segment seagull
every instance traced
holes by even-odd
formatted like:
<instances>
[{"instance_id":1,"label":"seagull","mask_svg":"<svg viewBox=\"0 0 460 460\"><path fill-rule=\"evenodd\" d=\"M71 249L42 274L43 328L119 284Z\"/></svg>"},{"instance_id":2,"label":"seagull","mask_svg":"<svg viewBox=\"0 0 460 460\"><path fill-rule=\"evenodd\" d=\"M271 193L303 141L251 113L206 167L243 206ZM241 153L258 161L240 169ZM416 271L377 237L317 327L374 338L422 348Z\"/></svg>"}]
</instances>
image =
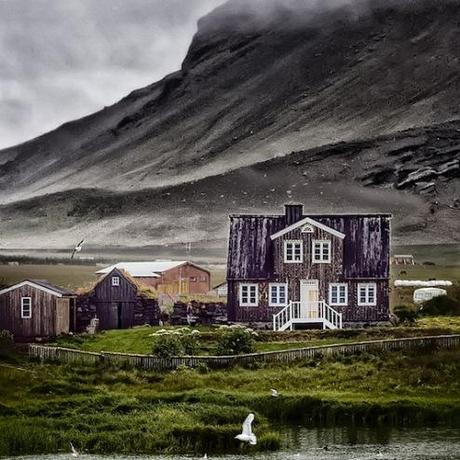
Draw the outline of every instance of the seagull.
<instances>
[{"instance_id":1,"label":"seagull","mask_svg":"<svg viewBox=\"0 0 460 460\"><path fill-rule=\"evenodd\" d=\"M74 257L76 252L81 252L83 244L85 240L83 239L76 245L72 253L71 258L72 260Z\"/></svg>"},{"instance_id":2,"label":"seagull","mask_svg":"<svg viewBox=\"0 0 460 460\"><path fill-rule=\"evenodd\" d=\"M275 389L271 389L271 396L274 397L279 397L279 392Z\"/></svg>"},{"instance_id":3,"label":"seagull","mask_svg":"<svg viewBox=\"0 0 460 460\"><path fill-rule=\"evenodd\" d=\"M72 450L72 456L75 457L79 457L80 453L76 449L70 441L71 452Z\"/></svg>"},{"instance_id":4,"label":"seagull","mask_svg":"<svg viewBox=\"0 0 460 460\"><path fill-rule=\"evenodd\" d=\"M237 439L244 442L247 442L252 445L256 445L257 443L257 439L255 435L252 431L252 423L254 419L254 414L250 413L244 421L242 427L242 433L234 437Z\"/></svg>"}]
</instances>

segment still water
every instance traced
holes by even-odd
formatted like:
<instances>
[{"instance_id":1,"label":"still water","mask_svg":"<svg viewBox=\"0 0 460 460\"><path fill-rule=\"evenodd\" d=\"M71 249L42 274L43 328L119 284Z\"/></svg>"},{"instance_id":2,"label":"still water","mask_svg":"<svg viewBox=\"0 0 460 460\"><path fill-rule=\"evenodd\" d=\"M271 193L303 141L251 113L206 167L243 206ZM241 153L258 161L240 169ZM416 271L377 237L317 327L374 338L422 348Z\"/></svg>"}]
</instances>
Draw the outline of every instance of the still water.
<instances>
[{"instance_id":1,"label":"still water","mask_svg":"<svg viewBox=\"0 0 460 460\"><path fill-rule=\"evenodd\" d=\"M241 455L224 455L218 456L208 455L209 460L215 458L221 460L236 460L246 456L258 460L389 460L460 460L460 429L452 428L425 428L411 429L389 428L369 429L344 427L340 428L315 429L293 428L283 430L283 436L289 448L273 453L262 453L252 454L250 447L242 449ZM132 459L173 460L201 460L203 457L181 456L101 456L82 454L80 458L86 460L128 460ZM14 460L57 460L72 459L71 453L60 453L55 455L20 457L14 457Z\"/></svg>"}]
</instances>

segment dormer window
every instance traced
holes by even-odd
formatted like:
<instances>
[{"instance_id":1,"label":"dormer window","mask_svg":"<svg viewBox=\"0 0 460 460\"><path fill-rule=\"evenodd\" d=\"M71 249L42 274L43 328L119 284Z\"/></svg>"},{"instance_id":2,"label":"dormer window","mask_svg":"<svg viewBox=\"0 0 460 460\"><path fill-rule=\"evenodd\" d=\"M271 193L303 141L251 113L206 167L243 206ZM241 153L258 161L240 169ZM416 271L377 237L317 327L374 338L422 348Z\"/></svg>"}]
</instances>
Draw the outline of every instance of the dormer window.
<instances>
[{"instance_id":1,"label":"dormer window","mask_svg":"<svg viewBox=\"0 0 460 460\"><path fill-rule=\"evenodd\" d=\"M303 240L290 240L284 242L284 263L303 263Z\"/></svg>"},{"instance_id":2,"label":"dormer window","mask_svg":"<svg viewBox=\"0 0 460 460\"><path fill-rule=\"evenodd\" d=\"M112 286L116 287L120 285L120 278L117 276L113 276L112 279Z\"/></svg>"},{"instance_id":3,"label":"dormer window","mask_svg":"<svg viewBox=\"0 0 460 460\"><path fill-rule=\"evenodd\" d=\"M331 241L323 240L313 240L312 245L312 263L331 263Z\"/></svg>"}]
</instances>

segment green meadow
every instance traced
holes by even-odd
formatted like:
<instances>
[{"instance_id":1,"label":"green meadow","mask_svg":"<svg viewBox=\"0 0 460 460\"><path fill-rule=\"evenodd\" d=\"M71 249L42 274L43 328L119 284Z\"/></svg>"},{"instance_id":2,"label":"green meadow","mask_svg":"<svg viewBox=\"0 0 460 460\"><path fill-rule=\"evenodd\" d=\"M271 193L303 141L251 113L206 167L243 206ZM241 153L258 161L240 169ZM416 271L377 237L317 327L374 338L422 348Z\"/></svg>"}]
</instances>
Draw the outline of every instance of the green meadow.
<instances>
[{"instance_id":1,"label":"green meadow","mask_svg":"<svg viewBox=\"0 0 460 460\"><path fill-rule=\"evenodd\" d=\"M279 426L293 423L312 426L347 425L432 425L443 423L457 426L460 422L460 350L423 349L405 353L398 352L354 355L340 358L305 361L287 365L272 365L254 368L234 368L221 371L181 368L173 372L160 373L103 366L42 364L28 361L20 355L12 355L0 361L0 455L29 455L67 451L71 441L80 449L96 453L185 453L201 455L205 452L216 454L224 452L247 453L259 450L274 450L283 446ZM233 438L239 433L241 422L250 411L256 414L254 430L259 440L257 447L243 446ZM270 395L270 388L275 388L281 393L277 399Z\"/></svg>"}]
</instances>

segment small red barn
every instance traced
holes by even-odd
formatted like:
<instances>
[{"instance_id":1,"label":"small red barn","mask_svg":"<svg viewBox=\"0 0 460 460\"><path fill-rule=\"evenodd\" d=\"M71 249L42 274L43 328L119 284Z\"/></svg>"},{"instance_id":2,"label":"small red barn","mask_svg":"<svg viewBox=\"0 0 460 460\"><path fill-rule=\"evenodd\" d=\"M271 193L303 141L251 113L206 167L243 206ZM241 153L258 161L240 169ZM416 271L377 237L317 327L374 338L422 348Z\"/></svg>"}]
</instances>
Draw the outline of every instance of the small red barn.
<instances>
[{"instance_id":1,"label":"small red barn","mask_svg":"<svg viewBox=\"0 0 460 460\"><path fill-rule=\"evenodd\" d=\"M124 262L108 267L96 272L97 275L103 276L109 273L115 268L126 272L139 283L145 286L152 287L161 293L173 295L189 294L205 295L210 292L210 272L207 270L191 262L183 261L160 260L149 262Z\"/></svg>"},{"instance_id":2,"label":"small red barn","mask_svg":"<svg viewBox=\"0 0 460 460\"><path fill-rule=\"evenodd\" d=\"M54 285L44 280L26 280L0 291L0 330L7 330L13 334L15 340L32 340L38 338L53 337L70 332L70 310L76 296L74 292Z\"/></svg>"}]
</instances>

